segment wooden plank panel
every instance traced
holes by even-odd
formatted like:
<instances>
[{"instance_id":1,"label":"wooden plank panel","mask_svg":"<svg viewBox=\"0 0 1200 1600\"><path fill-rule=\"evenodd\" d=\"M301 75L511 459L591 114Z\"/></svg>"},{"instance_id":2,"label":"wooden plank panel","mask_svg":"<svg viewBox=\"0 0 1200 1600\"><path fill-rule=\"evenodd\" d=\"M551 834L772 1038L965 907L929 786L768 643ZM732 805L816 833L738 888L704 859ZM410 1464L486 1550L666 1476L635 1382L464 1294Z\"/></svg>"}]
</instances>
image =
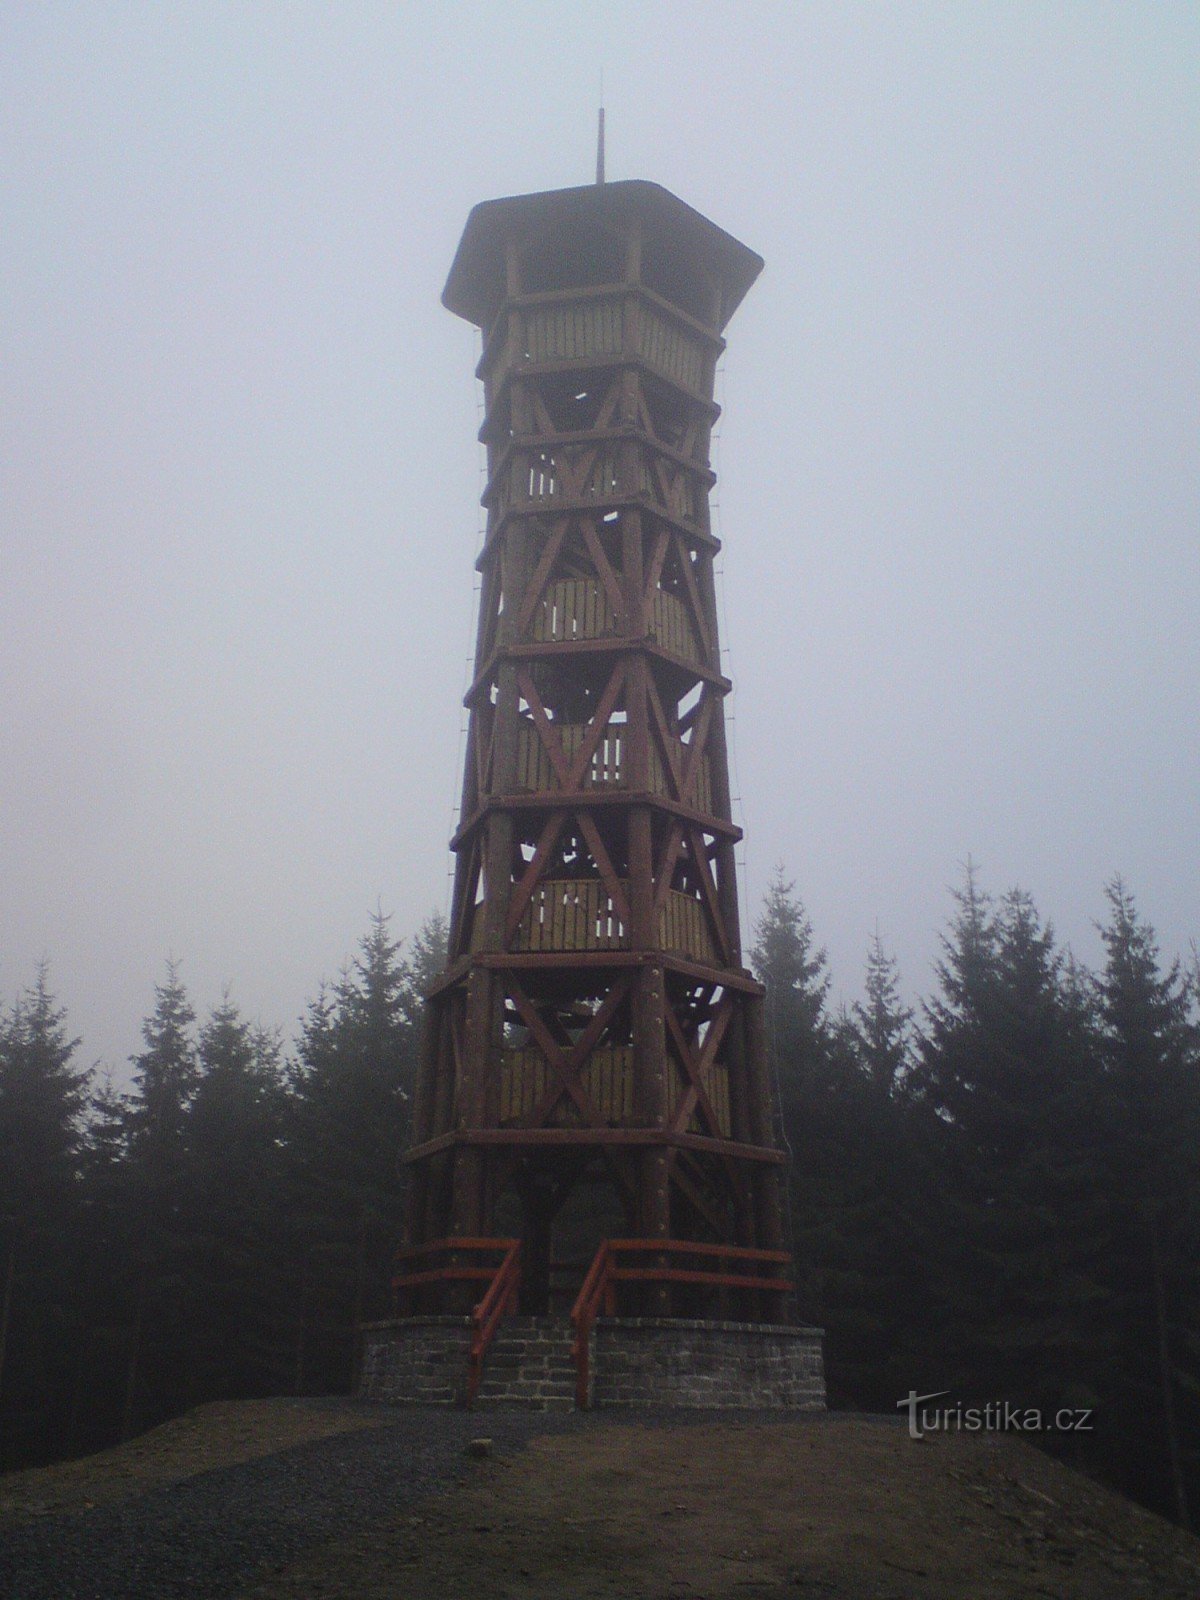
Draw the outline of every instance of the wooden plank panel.
<instances>
[{"instance_id":1,"label":"wooden plank panel","mask_svg":"<svg viewBox=\"0 0 1200 1600\"><path fill-rule=\"evenodd\" d=\"M548 880L539 884L521 918L512 946L515 951L570 951L619 948L627 942L628 932L610 895L600 879Z\"/></svg>"},{"instance_id":2,"label":"wooden plank panel","mask_svg":"<svg viewBox=\"0 0 1200 1600\"><path fill-rule=\"evenodd\" d=\"M708 755L702 755L699 760L696 784L695 804L697 809L706 813L712 813L712 794L711 765Z\"/></svg>"},{"instance_id":3,"label":"wooden plank panel","mask_svg":"<svg viewBox=\"0 0 1200 1600\"><path fill-rule=\"evenodd\" d=\"M716 959L715 952L702 905L692 895L676 890L668 890L660 907L659 922L660 943L664 949L673 950L699 961L710 963Z\"/></svg>"},{"instance_id":4,"label":"wooden plank panel","mask_svg":"<svg viewBox=\"0 0 1200 1600\"><path fill-rule=\"evenodd\" d=\"M500 1065L499 1102L499 1116L502 1124L509 1120L511 1116L511 1100L513 1085L513 1076L507 1060L507 1052L502 1052Z\"/></svg>"},{"instance_id":5,"label":"wooden plank panel","mask_svg":"<svg viewBox=\"0 0 1200 1600\"><path fill-rule=\"evenodd\" d=\"M618 300L602 300L582 304L537 307L527 314L524 348L531 360L539 363L587 358L591 356L618 354L621 348L622 310Z\"/></svg>"}]
</instances>

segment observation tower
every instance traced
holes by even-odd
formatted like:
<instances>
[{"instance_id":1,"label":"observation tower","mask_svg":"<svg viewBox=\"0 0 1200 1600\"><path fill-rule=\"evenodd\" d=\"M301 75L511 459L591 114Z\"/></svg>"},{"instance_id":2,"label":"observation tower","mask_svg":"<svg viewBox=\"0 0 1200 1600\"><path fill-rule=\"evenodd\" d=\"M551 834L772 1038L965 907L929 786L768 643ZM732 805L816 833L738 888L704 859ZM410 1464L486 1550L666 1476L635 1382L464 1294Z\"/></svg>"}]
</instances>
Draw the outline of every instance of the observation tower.
<instances>
[{"instance_id":1,"label":"observation tower","mask_svg":"<svg viewBox=\"0 0 1200 1600\"><path fill-rule=\"evenodd\" d=\"M761 987L743 963L723 704L731 685L722 672L710 507L714 376L728 323L763 267L759 256L665 189L647 181L602 182L482 203L471 212L442 297L447 308L481 329L487 474L479 608L446 969L430 994L408 1152L408 1233L397 1265L398 1329L469 1327L467 1398L474 1398L503 1327L571 1342L578 1400L588 1404L605 1368L597 1340L619 1324L657 1327L656 1360L704 1328L782 1336L807 1397L779 1403L820 1403L820 1336L788 1324L791 1289L783 1223L783 1156L777 1146Z\"/></svg>"}]
</instances>

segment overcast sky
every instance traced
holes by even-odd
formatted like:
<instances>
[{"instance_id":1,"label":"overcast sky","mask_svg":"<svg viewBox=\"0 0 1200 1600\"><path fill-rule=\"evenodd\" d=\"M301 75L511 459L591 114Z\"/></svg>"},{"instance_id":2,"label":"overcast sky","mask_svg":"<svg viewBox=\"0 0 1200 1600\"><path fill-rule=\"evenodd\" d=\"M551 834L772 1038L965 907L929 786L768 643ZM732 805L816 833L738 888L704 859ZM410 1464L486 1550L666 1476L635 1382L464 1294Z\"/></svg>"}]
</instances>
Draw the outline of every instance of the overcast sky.
<instances>
[{"instance_id":1,"label":"overcast sky","mask_svg":"<svg viewBox=\"0 0 1200 1600\"><path fill-rule=\"evenodd\" d=\"M0 998L10 1001L45 955L86 1061L123 1068L170 952L202 1012L229 986L245 1013L287 1029L354 947L378 899L405 935L444 903L481 512L475 334L438 300L467 213L476 200L589 181L601 67L608 107L608 176L656 179L762 254L767 268L727 331L716 491L736 773L747 837L744 900L755 910L777 860L795 877L843 998L853 998L876 921L911 994L927 993L960 864L972 854L989 889L1025 886L1081 958L1096 961L1104 880L1121 871L1171 954L1200 934L1197 701L1200 670L1198 315L1200 6L1168 3L724 4L6 4L0 12Z\"/></svg>"}]
</instances>

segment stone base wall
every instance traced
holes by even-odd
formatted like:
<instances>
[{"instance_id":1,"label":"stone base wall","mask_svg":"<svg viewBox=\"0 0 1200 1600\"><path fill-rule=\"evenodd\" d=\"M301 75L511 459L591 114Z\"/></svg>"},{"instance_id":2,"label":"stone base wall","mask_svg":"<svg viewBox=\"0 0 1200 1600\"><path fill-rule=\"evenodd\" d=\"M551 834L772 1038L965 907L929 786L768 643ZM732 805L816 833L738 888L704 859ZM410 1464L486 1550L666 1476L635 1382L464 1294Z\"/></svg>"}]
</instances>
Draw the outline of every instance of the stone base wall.
<instances>
[{"instance_id":1,"label":"stone base wall","mask_svg":"<svg viewBox=\"0 0 1200 1600\"><path fill-rule=\"evenodd\" d=\"M358 1394L365 1399L394 1403L464 1404L471 1334L470 1318L463 1316L431 1316L406 1318L367 1324L360 1329L362 1349Z\"/></svg>"},{"instance_id":2,"label":"stone base wall","mask_svg":"<svg viewBox=\"0 0 1200 1600\"><path fill-rule=\"evenodd\" d=\"M600 1318L592 1332L590 1351L592 1405L671 1406L716 1409L814 1409L825 1405L821 1330L795 1326L662 1318ZM359 1392L364 1398L391 1403L463 1404L465 1395L471 1328L467 1317L412 1317L363 1326L363 1351ZM564 1318L506 1317L486 1358L478 1402L553 1406L573 1404L575 1373L570 1358L571 1330Z\"/></svg>"},{"instance_id":3,"label":"stone base wall","mask_svg":"<svg viewBox=\"0 0 1200 1600\"><path fill-rule=\"evenodd\" d=\"M747 1408L814 1409L826 1406L821 1330L797 1326L662 1318L600 1318L593 1333L591 1361L592 1404L597 1407L613 1404L728 1409Z\"/></svg>"},{"instance_id":4,"label":"stone base wall","mask_svg":"<svg viewBox=\"0 0 1200 1600\"><path fill-rule=\"evenodd\" d=\"M524 1404L534 1407L571 1408L574 1404L576 1372L571 1352L573 1333L570 1322L563 1318L512 1316L502 1320L484 1363L477 1404L482 1407L491 1404Z\"/></svg>"}]
</instances>

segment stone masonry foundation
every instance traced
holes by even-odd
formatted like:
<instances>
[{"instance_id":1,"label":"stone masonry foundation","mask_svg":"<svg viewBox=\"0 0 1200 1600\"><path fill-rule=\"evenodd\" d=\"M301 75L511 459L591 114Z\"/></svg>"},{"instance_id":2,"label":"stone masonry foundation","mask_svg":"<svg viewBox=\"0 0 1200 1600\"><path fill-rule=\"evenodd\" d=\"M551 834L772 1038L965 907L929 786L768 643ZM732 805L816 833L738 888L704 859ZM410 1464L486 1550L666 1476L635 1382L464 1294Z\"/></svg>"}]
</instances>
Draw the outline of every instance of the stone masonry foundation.
<instances>
[{"instance_id":1,"label":"stone masonry foundation","mask_svg":"<svg viewBox=\"0 0 1200 1600\"><path fill-rule=\"evenodd\" d=\"M602 1318L593 1329L590 1348L591 1402L594 1407L663 1405L708 1409L823 1409L825 1402L821 1330L795 1326L660 1318ZM365 1325L359 1391L363 1398L393 1403L464 1404L471 1329L466 1317L413 1317ZM477 1404L508 1403L559 1407L574 1404L575 1372L570 1353L571 1325L562 1318L506 1317L486 1358Z\"/></svg>"},{"instance_id":2,"label":"stone masonry foundation","mask_svg":"<svg viewBox=\"0 0 1200 1600\"><path fill-rule=\"evenodd\" d=\"M599 1319L594 1330L591 1361L593 1405L666 1405L713 1409L747 1408L809 1409L825 1407L821 1330L797 1326L656 1318Z\"/></svg>"}]
</instances>

